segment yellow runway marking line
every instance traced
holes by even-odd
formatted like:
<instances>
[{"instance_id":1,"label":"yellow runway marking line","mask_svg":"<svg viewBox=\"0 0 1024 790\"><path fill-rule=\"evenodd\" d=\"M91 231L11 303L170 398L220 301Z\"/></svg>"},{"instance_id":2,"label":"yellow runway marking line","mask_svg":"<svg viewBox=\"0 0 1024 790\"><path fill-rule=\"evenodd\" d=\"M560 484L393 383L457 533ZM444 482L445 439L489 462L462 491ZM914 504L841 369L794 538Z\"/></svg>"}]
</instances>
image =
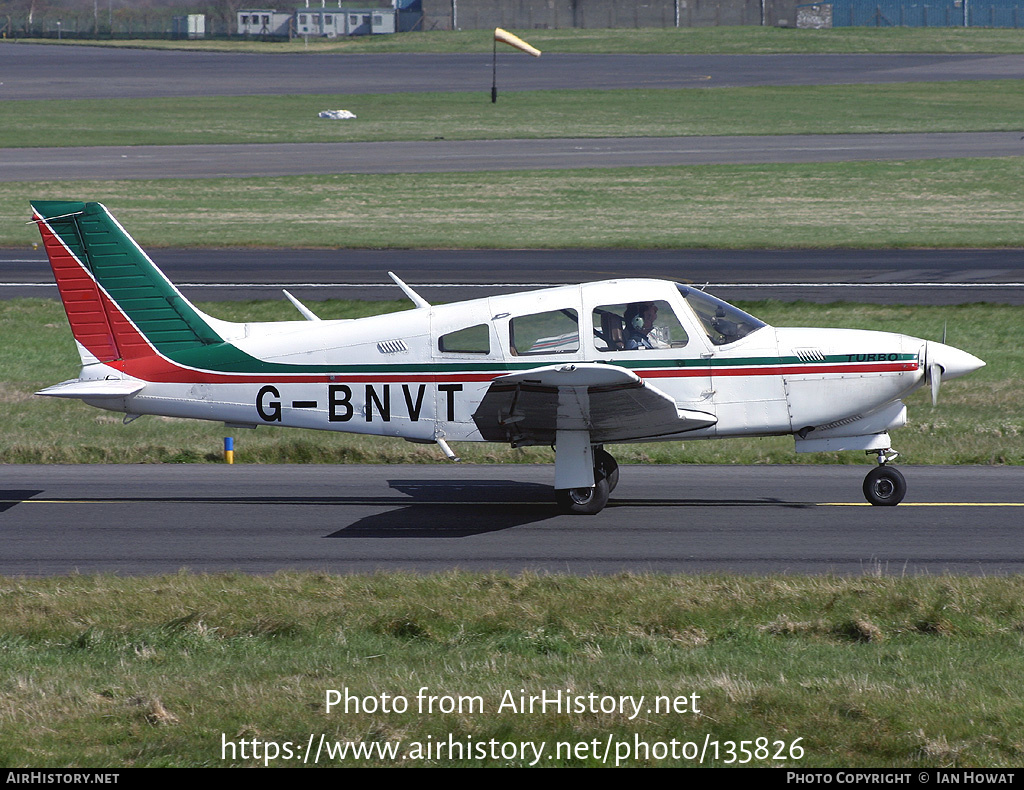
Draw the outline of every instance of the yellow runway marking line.
<instances>
[{"instance_id":1,"label":"yellow runway marking line","mask_svg":"<svg viewBox=\"0 0 1024 790\"><path fill-rule=\"evenodd\" d=\"M374 505L402 504L455 506L486 505L499 507L547 504L542 502L423 501L407 500L397 500L393 502L344 501L340 502L311 500L306 502L296 499L279 500L259 500L259 504L270 505L294 505L298 504L319 505L327 504ZM192 501L186 498L174 499L108 499L24 499L0 500L0 505L35 504L74 504L91 505L129 504L133 505L186 503ZM972 508L995 507L1024 507L1024 502L903 502L895 508L926 507L968 507ZM798 504L805 506L834 507L874 507L868 502L847 502L799 503L774 501L743 503L750 506L774 505L782 508ZM199 500L203 504L239 505L246 504L246 500ZM644 502L666 507L677 506L694 506L693 503L665 501L654 503ZM622 507L637 506L635 502L621 501L609 503L613 506ZM715 506L714 502L702 502L701 505ZM735 504L725 500L720 504Z\"/></svg>"},{"instance_id":2,"label":"yellow runway marking line","mask_svg":"<svg viewBox=\"0 0 1024 790\"><path fill-rule=\"evenodd\" d=\"M920 503L912 502L904 502L895 507L901 508L914 507L1024 507L1024 503L1014 502L924 502ZM836 502L834 503L820 503L821 506L830 507L873 507L869 502Z\"/></svg>"}]
</instances>

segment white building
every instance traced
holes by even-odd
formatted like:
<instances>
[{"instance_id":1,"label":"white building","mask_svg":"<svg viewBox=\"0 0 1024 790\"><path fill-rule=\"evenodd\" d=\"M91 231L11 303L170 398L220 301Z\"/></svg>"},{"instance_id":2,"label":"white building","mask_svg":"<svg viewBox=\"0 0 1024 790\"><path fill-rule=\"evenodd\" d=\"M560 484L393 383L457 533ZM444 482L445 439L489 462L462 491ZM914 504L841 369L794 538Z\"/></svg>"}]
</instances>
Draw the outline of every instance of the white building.
<instances>
[{"instance_id":1,"label":"white building","mask_svg":"<svg viewBox=\"0 0 1024 790\"><path fill-rule=\"evenodd\" d=\"M371 8L323 7L302 7L292 12L286 12L269 9L245 9L237 12L237 28L239 35L254 36L304 36L333 38L339 36L362 35L396 32L396 11L386 8Z\"/></svg>"},{"instance_id":2,"label":"white building","mask_svg":"<svg viewBox=\"0 0 1024 790\"><path fill-rule=\"evenodd\" d=\"M277 11L272 9L245 9L237 12L237 30L239 35L256 36L289 36L291 23L294 16L292 12Z\"/></svg>"},{"instance_id":3,"label":"white building","mask_svg":"<svg viewBox=\"0 0 1024 790\"><path fill-rule=\"evenodd\" d=\"M205 37L206 31L206 17L202 14L190 14L186 16L174 16L172 19L172 34L177 38L200 39Z\"/></svg>"}]
</instances>

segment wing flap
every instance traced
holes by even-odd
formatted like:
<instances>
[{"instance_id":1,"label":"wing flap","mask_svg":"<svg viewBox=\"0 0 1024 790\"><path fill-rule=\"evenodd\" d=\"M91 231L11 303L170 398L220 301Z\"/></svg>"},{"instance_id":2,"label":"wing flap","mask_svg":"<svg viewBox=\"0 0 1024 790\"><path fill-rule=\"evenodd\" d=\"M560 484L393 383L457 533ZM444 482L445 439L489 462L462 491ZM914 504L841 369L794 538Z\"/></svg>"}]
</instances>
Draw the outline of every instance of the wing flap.
<instances>
[{"instance_id":1,"label":"wing flap","mask_svg":"<svg viewBox=\"0 0 1024 790\"><path fill-rule=\"evenodd\" d=\"M671 397L647 383L633 372L619 367L589 363L538 368L497 378L493 381L473 417L482 437L489 441L507 441L514 446L553 444L557 430L589 430L592 444L600 444L671 435L714 425L718 421L714 415L703 412L679 409Z\"/></svg>"}]
</instances>

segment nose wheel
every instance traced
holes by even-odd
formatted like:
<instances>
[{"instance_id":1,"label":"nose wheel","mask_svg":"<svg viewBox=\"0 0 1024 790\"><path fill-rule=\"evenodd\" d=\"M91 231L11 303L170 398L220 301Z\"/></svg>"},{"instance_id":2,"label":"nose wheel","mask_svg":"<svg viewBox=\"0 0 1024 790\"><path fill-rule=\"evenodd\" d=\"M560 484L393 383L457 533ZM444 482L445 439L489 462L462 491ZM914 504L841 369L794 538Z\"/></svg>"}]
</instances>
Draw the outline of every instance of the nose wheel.
<instances>
[{"instance_id":1,"label":"nose wheel","mask_svg":"<svg viewBox=\"0 0 1024 790\"><path fill-rule=\"evenodd\" d=\"M878 451L878 466L871 470L864 479L863 490L865 497L870 504L878 506L894 506L899 504L905 496L907 489L906 480L899 470L886 463L894 459L898 454L891 450Z\"/></svg>"}]
</instances>

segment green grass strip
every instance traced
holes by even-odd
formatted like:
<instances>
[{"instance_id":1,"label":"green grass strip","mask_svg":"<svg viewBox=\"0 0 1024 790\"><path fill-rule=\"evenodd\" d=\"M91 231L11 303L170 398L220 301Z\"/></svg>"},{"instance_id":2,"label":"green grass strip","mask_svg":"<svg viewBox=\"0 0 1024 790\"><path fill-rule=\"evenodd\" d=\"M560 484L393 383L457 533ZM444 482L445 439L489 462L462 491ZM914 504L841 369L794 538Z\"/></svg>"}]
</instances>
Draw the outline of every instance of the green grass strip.
<instances>
[{"instance_id":1,"label":"green grass strip","mask_svg":"<svg viewBox=\"0 0 1024 790\"><path fill-rule=\"evenodd\" d=\"M584 577L454 573L424 576L295 574L142 577L84 576L0 581L0 765L32 768L302 765L308 739L365 744L399 744L405 759L320 757L319 765L521 766L534 757L442 754L428 761L409 756L426 743L544 743L546 767L615 764L635 766L695 766L698 761L614 749L603 764L604 743L720 743L703 765L859 768L884 766L924 768L1013 767L1024 761L1024 711L1014 690L1024 670L1024 582L1019 578L774 577L631 575ZM640 716L585 710L520 712L519 698L560 692L577 697L645 697ZM372 711L326 707L327 690L347 691ZM693 703L701 712L657 713L657 696ZM266 742L291 743L293 757L264 760ZM558 743L584 744L581 749L556 751Z\"/></svg>"},{"instance_id":2,"label":"green grass strip","mask_svg":"<svg viewBox=\"0 0 1024 790\"><path fill-rule=\"evenodd\" d=\"M457 248L690 247L889 247L1024 246L1020 204L1024 158L1007 158L788 165L740 165L440 174L352 175L190 180L0 183L0 245L20 247L39 242L35 227L27 224L29 199L101 200L142 246L385 247Z\"/></svg>"},{"instance_id":3,"label":"green grass strip","mask_svg":"<svg viewBox=\"0 0 1024 790\"><path fill-rule=\"evenodd\" d=\"M58 108L50 101L20 101L4 104L4 147L334 142L378 140L490 139L581 137L810 134L1019 130L1024 110L1024 80L871 85L737 88L716 88L715 74L693 73L693 90L574 90L507 92L493 105L484 89L475 93L435 93L213 97L85 100L62 101ZM318 118L319 111L344 108L358 115L355 120L333 121Z\"/></svg>"},{"instance_id":4,"label":"green grass strip","mask_svg":"<svg viewBox=\"0 0 1024 790\"><path fill-rule=\"evenodd\" d=\"M713 27L588 29L512 30L546 53L702 54L861 53L1022 53L1024 48L1019 31L1011 29L955 28L836 28L824 30L803 30L769 27L727 26ZM437 31L331 39L314 38L267 42L255 40L156 41L152 40L105 41L67 40L63 44L186 50L270 53L290 52L355 54L417 52L490 54L492 45L492 29ZM33 43L57 44L51 38ZM513 56L526 57L509 49L502 49Z\"/></svg>"}]
</instances>

